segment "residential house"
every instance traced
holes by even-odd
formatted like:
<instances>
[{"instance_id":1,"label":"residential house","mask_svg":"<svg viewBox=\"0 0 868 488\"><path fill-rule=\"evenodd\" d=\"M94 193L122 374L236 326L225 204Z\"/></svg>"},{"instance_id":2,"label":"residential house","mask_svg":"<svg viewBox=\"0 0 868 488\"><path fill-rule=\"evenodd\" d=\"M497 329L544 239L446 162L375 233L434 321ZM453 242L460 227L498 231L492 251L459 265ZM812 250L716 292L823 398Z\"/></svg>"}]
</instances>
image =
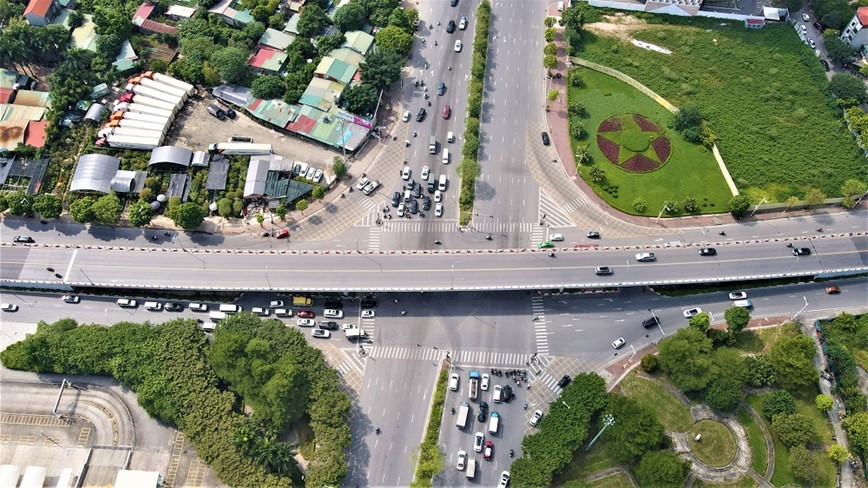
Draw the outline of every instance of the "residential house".
<instances>
[{"instance_id":1,"label":"residential house","mask_svg":"<svg viewBox=\"0 0 868 488\"><path fill-rule=\"evenodd\" d=\"M255 54L249 60L249 66L260 72L275 74L279 73L285 64L288 57L285 53L268 48L259 48Z\"/></svg>"},{"instance_id":2,"label":"residential house","mask_svg":"<svg viewBox=\"0 0 868 488\"><path fill-rule=\"evenodd\" d=\"M864 29L868 26L868 6L864 7L859 7L845 29L841 31L840 39L851 46L853 49L860 50L868 43L868 29Z\"/></svg>"},{"instance_id":3,"label":"residential house","mask_svg":"<svg viewBox=\"0 0 868 488\"><path fill-rule=\"evenodd\" d=\"M239 0L220 0L207 11L220 17L224 22L233 27L239 28L243 27L247 24L253 22L254 20L249 9L242 10L238 10L234 8L237 4Z\"/></svg>"},{"instance_id":4,"label":"residential house","mask_svg":"<svg viewBox=\"0 0 868 488\"><path fill-rule=\"evenodd\" d=\"M176 37L178 30L176 27L166 24L149 20L155 9L155 5L152 5L146 2L143 2L136 11L132 18L132 23L137 26L140 30L150 33L168 34Z\"/></svg>"},{"instance_id":5,"label":"residential house","mask_svg":"<svg viewBox=\"0 0 868 488\"><path fill-rule=\"evenodd\" d=\"M352 50L362 55L367 55L374 43L374 36L362 31L350 31L345 34L346 39L343 46Z\"/></svg>"},{"instance_id":6,"label":"residential house","mask_svg":"<svg viewBox=\"0 0 868 488\"><path fill-rule=\"evenodd\" d=\"M28 23L34 26L45 26L51 24L61 9L59 4L54 0L30 0L23 14Z\"/></svg>"},{"instance_id":7,"label":"residential house","mask_svg":"<svg viewBox=\"0 0 868 488\"><path fill-rule=\"evenodd\" d=\"M276 30L271 28L267 28L263 35L259 39L258 43L260 47L270 48L278 51L285 52L286 48L294 41L295 37L294 35Z\"/></svg>"},{"instance_id":8,"label":"residential house","mask_svg":"<svg viewBox=\"0 0 868 488\"><path fill-rule=\"evenodd\" d=\"M331 80L347 85L353 80L359 68L329 56L323 56L314 73L315 77Z\"/></svg>"}]
</instances>

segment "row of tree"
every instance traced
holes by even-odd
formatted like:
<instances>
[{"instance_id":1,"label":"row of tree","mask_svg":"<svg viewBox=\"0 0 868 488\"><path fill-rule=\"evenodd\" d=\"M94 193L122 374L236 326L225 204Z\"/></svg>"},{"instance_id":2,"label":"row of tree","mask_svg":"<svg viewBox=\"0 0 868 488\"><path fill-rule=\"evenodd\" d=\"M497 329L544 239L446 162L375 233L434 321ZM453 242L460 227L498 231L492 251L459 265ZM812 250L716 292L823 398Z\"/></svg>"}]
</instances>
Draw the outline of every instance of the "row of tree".
<instances>
[{"instance_id":1,"label":"row of tree","mask_svg":"<svg viewBox=\"0 0 868 488\"><path fill-rule=\"evenodd\" d=\"M341 388L337 373L327 366L320 351L307 345L303 334L276 321L264 321L245 313L232 317L219 326L211 345L195 320L175 320L162 324L119 323L109 327L98 325L78 325L73 319L64 319L52 324L40 323L35 334L10 346L0 354L0 360L7 368L51 373L112 376L137 393L139 404L151 415L182 430L194 444L200 456L212 467L223 482L233 486L290 486L303 484L288 444L280 440L289 424L307 417L316 437L316 450L305 481L314 486L339 485L346 473L344 450L351 441L346 420L351 400ZM254 413L247 417L239 412L243 405L251 406Z\"/></svg>"}]
</instances>

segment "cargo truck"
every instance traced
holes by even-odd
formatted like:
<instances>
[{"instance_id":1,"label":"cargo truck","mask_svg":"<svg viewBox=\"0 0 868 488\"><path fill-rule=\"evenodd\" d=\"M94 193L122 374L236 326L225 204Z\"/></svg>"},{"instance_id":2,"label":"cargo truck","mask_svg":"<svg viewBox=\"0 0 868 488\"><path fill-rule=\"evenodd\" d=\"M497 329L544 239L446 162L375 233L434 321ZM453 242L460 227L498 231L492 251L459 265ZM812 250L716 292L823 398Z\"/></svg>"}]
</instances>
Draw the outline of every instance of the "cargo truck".
<instances>
[{"instance_id":1,"label":"cargo truck","mask_svg":"<svg viewBox=\"0 0 868 488\"><path fill-rule=\"evenodd\" d=\"M157 88L140 85L128 85L128 92L161 100L172 104L180 108L184 102L183 98L174 94L161 91Z\"/></svg>"},{"instance_id":2,"label":"cargo truck","mask_svg":"<svg viewBox=\"0 0 868 488\"><path fill-rule=\"evenodd\" d=\"M132 103L132 102L145 104L153 107L174 112L180 107L178 107L168 102L151 97L145 96L143 95L127 93L118 99L118 103L124 103L122 102Z\"/></svg>"},{"instance_id":3,"label":"cargo truck","mask_svg":"<svg viewBox=\"0 0 868 488\"><path fill-rule=\"evenodd\" d=\"M225 120L226 118L225 112L220 107L213 103L212 103L207 106L208 113L215 117L219 120Z\"/></svg>"},{"instance_id":4,"label":"cargo truck","mask_svg":"<svg viewBox=\"0 0 868 488\"><path fill-rule=\"evenodd\" d=\"M153 80L182 89L190 95L195 94L195 87L188 83L182 81L161 73L146 72L143 76L146 77L150 76Z\"/></svg>"},{"instance_id":5,"label":"cargo truck","mask_svg":"<svg viewBox=\"0 0 868 488\"><path fill-rule=\"evenodd\" d=\"M209 145L209 152L213 154L215 153L231 155L247 155L272 154L272 144L234 143L215 143Z\"/></svg>"},{"instance_id":6,"label":"cargo truck","mask_svg":"<svg viewBox=\"0 0 868 488\"><path fill-rule=\"evenodd\" d=\"M313 306L313 299L309 297L305 296L292 296L292 307L309 307Z\"/></svg>"},{"instance_id":7,"label":"cargo truck","mask_svg":"<svg viewBox=\"0 0 868 488\"><path fill-rule=\"evenodd\" d=\"M180 97L185 102L189 94L187 91L162 82L147 78L142 78L140 82L140 86L152 88L171 95Z\"/></svg>"},{"instance_id":8,"label":"cargo truck","mask_svg":"<svg viewBox=\"0 0 868 488\"><path fill-rule=\"evenodd\" d=\"M468 389L469 387L468 395L470 400L475 401L478 396L478 387L480 379L480 375L478 371L470 371L469 376L470 379Z\"/></svg>"},{"instance_id":9,"label":"cargo truck","mask_svg":"<svg viewBox=\"0 0 868 488\"><path fill-rule=\"evenodd\" d=\"M155 123L123 118L121 119L111 120L104 126L105 128L122 127L135 128L160 132L165 135L169 125L162 125Z\"/></svg>"},{"instance_id":10,"label":"cargo truck","mask_svg":"<svg viewBox=\"0 0 868 488\"><path fill-rule=\"evenodd\" d=\"M151 150L161 145L161 138L154 138L131 136L110 135L105 138L110 147L122 149Z\"/></svg>"},{"instance_id":11,"label":"cargo truck","mask_svg":"<svg viewBox=\"0 0 868 488\"><path fill-rule=\"evenodd\" d=\"M456 427L460 429L464 429L466 425L469 412L469 404L466 402L462 402L457 415L456 422Z\"/></svg>"},{"instance_id":12,"label":"cargo truck","mask_svg":"<svg viewBox=\"0 0 868 488\"><path fill-rule=\"evenodd\" d=\"M164 136L164 132L137 128L127 127L112 127L110 128L104 128L99 131L98 136L101 137L108 137L109 135L143 137L160 139Z\"/></svg>"},{"instance_id":13,"label":"cargo truck","mask_svg":"<svg viewBox=\"0 0 868 488\"><path fill-rule=\"evenodd\" d=\"M135 112L125 112L120 111L111 113L110 119L111 121L118 120L134 120L167 126L170 124L171 120L165 117L163 117Z\"/></svg>"},{"instance_id":14,"label":"cargo truck","mask_svg":"<svg viewBox=\"0 0 868 488\"><path fill-rule=\"evenodd\" d=\"M120 103L115 106L115 111L120 111L141 113L151 115L153 115L166 118L170 120L174 120L174 114L170 111L160 109L137 103Z\"/></svg>"},{"instance_id":15,"label":"cargo truck","mask_svg":"<svg viewBox=\"0 0 868 488\"><path fill-rule=\"evenodd\" d=\"M367 338L367 334L365 330L358 328L353 328L347 329L345 331L346 338L350 340L359 340Z\"/></svg>"}]
</instances>

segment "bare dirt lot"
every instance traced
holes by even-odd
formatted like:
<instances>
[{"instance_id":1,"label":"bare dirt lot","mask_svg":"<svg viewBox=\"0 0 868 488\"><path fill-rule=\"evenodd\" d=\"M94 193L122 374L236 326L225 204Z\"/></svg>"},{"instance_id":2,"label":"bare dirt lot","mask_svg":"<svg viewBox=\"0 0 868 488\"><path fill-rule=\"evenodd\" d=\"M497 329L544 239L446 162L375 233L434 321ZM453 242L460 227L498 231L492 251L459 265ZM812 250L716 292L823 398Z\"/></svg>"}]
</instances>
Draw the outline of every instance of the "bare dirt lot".
<instances>
[{"instance_id":1,"label":"bare dirt lot","mask_svg":"<svg viewBox=\"0 0 868 488\"><path fill-rule=\"evenodd\" d=\"M202 97L192 97L179 114L168 136L166 144L184 147L194 150L206 150L209 144L228 141L231 136L252 137L255 143L272 143L274 153L294 160L304 161L321 169L330 166L334 157L341 155L339 151L331 150L295 137L289 136L278 132L254 121L240 111L236 110L237 115L235 119L219 120L207 113L207 105L214 100L209 94Z\"/></svg>"}]
</instances>

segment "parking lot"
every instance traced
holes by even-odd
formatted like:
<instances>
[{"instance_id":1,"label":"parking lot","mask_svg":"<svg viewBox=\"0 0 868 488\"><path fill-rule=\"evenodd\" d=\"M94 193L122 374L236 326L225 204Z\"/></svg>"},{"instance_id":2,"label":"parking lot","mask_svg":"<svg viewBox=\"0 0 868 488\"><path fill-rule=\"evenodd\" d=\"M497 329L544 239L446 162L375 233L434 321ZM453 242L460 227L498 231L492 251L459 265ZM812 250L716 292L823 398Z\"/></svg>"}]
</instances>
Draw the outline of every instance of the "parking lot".
<instances>
[{"instance_id":1,"label":"parking lot","mask_svg":"<svg viewBox=\"0 0 868 488\"><path fill-rule=\"evenodd\" d=\"M467 367L453 365L450 372L459 374L460 382L458 391L449 391L447 394L441 430L440 444L446 446L444 470L439 481L443 486L464 486L468 485L489 486L496 486L502 471L509 470L512 461L521 456L521 442L525 434L525 430L530 428L526 420L537 406L529 403L525 411L524 405L528 403L528 391L524 386L518 387L514 381L504 376L492 376L490 368ZM480 388L476 401L469 400L469 373L473 370L489 375L489 387L486 392ZM485 442L491 440L494 446L491 460L484 460L482 452L474 452L474 437L477 432L483 432ZM459 450L466 451L468 459L476 459L476 471L473 479L467 479L467 470L457 470L458 454ZM503 386L511 383L513 396L510 402L494 403L493 398L495 385ZM456 426L462 402L467 402L470 406L465 428L461 429ZM498 429L494 435L489 432L489 422L493 412L497 412L500 418ZM488 411L484 421L479 421L477 417L480 412L480 405L484 402L488 404ZM514 458L510 458L509 453L510 449L514 450ZM456 414L450 413L453 407Z\"/></svg>"}]
</instances>

